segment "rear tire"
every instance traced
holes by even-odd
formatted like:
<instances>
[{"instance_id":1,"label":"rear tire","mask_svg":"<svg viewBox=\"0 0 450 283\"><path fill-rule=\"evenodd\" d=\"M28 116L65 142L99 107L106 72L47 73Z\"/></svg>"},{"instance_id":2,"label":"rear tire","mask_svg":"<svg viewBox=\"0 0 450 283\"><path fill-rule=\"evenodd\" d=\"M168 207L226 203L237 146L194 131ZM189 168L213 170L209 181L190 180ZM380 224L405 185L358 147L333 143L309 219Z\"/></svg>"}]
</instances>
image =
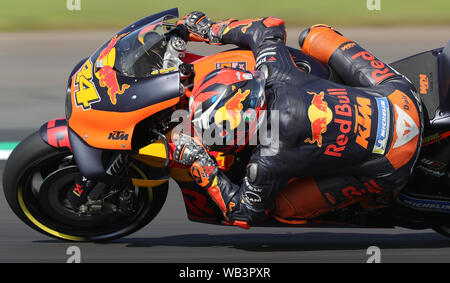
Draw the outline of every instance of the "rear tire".
<instances>
[{"instance_id":1,"label":"rear tire","mask_svg":"<svg viewBox=\"0 0 450 283\"><path fill-rule=\"evenodd\" d=\"M140 229L149 223L158 214L166 200L168 188L168 182L154 188L146 188L140 187L135 189L137 206L132 215L112 214L100 217L83 215L78 218L74 211L70 217L64 218L64 213L58 215L49 212L49 207L42 207L42 199L58 200L59 197L50 194L64 195L62 186L53 185L52 190L41 190L50 195L39 196L40 190L46 179L65 184L65 191L71 182L61 172L67 172L73 174L80 174L73 160L71 151L65 150L60 150L50 146L43 141L37 131L25 139L13 150L5 166L3 178L3 187L6 200L13 211L22 221L35 230L52 237L72 241L105 241L120 238L130 234ZM147 167L136 162L132 173L141 178L147 178L151 175ZM70 211L65 212L69 216ZM59 176L63 178L54 179ZM64 208L63 204L59 205Z\"/></svg>"}]
</instances>

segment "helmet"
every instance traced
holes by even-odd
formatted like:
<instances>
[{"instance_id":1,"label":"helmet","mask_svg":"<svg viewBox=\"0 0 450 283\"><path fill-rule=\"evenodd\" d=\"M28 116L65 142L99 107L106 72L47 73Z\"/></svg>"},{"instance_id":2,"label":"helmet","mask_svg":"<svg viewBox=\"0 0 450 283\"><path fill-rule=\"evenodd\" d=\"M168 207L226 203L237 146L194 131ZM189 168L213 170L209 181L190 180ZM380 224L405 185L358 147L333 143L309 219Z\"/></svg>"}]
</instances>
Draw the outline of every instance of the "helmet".
<instances>
[{"instance_id":1,"label":"helmet","mask_svg":"<svg viewBox=\"0 0 450 283\"><path fill-rule=\"evenodd\" d=\"M224 68L212 71L197 83L192 92L189 103L190 117L197 135L201 137L203 144L212 150L226 152L236 152L249 142L256 132L260 124L260 116L264 115L264 111L259 111L266 109L266 103L264 91L265 83L265 78L263 73L259 71L246 71L239 69Z\"/></svg>"}]
</instances>

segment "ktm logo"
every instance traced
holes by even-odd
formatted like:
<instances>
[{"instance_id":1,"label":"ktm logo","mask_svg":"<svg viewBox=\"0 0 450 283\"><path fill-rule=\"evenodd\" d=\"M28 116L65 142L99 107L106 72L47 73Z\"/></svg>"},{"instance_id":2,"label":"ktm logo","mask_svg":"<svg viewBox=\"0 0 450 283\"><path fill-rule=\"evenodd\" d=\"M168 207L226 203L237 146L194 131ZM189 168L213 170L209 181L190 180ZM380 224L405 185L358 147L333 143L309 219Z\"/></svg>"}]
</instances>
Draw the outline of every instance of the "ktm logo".
<instances>
[{"instance_id":1,"label":"ktm logo","mask_svg":"<svg viewBox=\"0 0 450 283\"><path fill-rule=\"evenodd\" d=\"M356 125L358 134L356 138L356 142L364 148L367 149L368 143L368 139L371 133L371 120L372 110L371 106L370 99L366 98L357 97L357 106Z\"/></svg>"},{"instance_id":2,"label":"ktm logo","mask_svg":"<svg viewBox=\"0 0 450 283\"><path fill-rule=\"evenodd\" d=\"M341 47L341 50L344 51L345 51L354 47L355 45L356 47L356 43L355 42L351 42L349 43L348 43Z\"/></svg>"},{"instance_id":3,"label":"ktm logo","mask_svg":"<svg viewBox=\"0 0 450 283\"><path fill-rule=\"evenodd\" d=\"M114 131L108 135L108 140L128 140L129 135L127 133L126 135L124 131Z\"/></svg>"},{"instance_id":4,"label":"ktm logo","mask_svg":"<svg viewBox=\"0 0 450 283\"><path fill-rule=\"evenodd\" d=\"M419 77L419 82L420 94L426 94L428 93L429 85L429 81L427 75L423 74L420 74Z\"/></svg>"}]
</instances>

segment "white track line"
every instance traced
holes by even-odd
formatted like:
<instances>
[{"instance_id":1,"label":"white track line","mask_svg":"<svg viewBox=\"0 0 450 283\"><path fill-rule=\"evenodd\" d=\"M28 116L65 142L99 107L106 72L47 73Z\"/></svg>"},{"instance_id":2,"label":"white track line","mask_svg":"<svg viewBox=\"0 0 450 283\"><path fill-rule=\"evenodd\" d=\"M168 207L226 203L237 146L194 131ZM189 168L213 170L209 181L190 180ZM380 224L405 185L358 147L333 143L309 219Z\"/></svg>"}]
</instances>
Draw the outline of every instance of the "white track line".
<instances>
[{"instance_id":1,"label":"white track line","mask_svg":"<svg viewBox=\"0 0 450 283\"><path fill-rule=\"evenodd\" d=\"M0 160L7 160L12 151L13 150L0 150Z\"/></svg>"}]
</instances>

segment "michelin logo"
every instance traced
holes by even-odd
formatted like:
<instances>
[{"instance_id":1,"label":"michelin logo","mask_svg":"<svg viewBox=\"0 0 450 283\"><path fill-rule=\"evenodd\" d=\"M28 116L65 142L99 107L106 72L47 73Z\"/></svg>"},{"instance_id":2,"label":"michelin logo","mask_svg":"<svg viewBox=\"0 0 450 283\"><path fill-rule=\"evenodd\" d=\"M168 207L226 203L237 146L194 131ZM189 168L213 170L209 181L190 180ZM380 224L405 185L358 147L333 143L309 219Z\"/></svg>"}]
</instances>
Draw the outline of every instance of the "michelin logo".
<instances>
[{"instance_id":1,"label":"michelin logo","mask_svg":"<svg viewBox=\"0 0 450 283\"><path fill-rule=\"evenodd\" d=\"M403 194L399 194L398 201L407 206L410 207L420 210L431 211L437 211L441 212L450 213L450 202L433 200L429 200L413 198Z\"/></svg>"},{"instance_id":2,"label":"michelin logo","mask_svg":"<svg viewBox=\"0 0 450 283\"><path fill-rule=\"evenodd\" d=\"M380 98L376 98L378 110L378 115L377 134L374 146L372 152L378 154L384 154L386 149L387 142L389 137L390 117L389 105L386 97Z\"/></svg>"}]
</instances>

